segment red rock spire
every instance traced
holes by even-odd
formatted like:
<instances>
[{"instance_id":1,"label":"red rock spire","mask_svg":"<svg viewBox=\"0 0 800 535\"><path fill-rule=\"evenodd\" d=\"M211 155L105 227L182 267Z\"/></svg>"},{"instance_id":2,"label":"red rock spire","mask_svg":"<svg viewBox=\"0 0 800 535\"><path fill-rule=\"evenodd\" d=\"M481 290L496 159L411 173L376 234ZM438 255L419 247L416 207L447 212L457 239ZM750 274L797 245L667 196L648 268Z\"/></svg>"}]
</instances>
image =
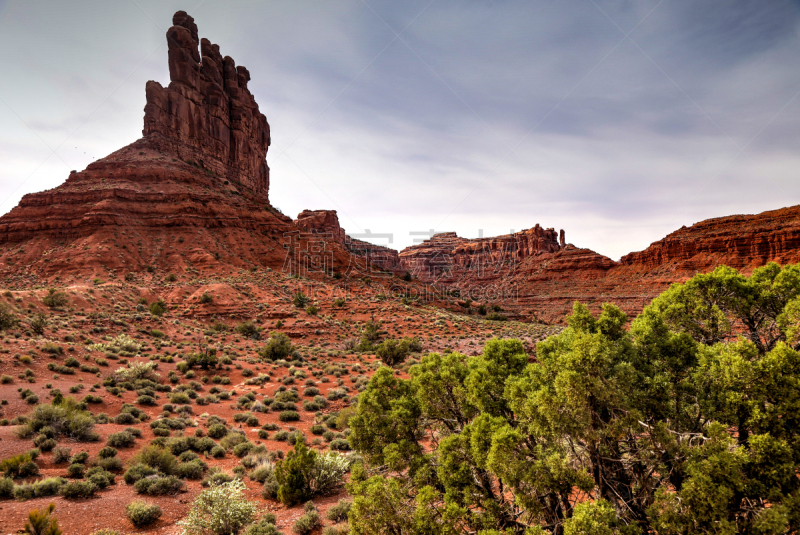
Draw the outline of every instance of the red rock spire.
<instances>
[{"instance_id":1,"label":"red rock spire","mask_svg":"<svg viewBox=\"0 0 800 535\"><path fill-rule=\"evenodd\" d=\"M182 10L173 16L173 25L167 32L169 70L171 82L166 89L153 80L146 85L146 100L143 135L164 151L176 155L185 161L190 160L209 172L222 178L240 183L268 201L269 175L266 156L270 142L269 124L259 108L247 86L251 74L245 67L236 65L232 57L220 55L219 47L206 39L199 40L197 27L192 17Z\"/></svg>"}]
</instances>

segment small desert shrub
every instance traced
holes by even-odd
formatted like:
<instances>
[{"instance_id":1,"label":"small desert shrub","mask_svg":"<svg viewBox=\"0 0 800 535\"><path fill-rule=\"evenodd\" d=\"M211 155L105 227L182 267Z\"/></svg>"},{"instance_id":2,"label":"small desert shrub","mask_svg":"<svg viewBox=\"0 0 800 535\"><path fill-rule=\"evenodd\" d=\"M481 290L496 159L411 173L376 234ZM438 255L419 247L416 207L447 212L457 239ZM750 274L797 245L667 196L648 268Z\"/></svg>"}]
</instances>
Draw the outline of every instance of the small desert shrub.
<instances>
[{"instance_id":1,"label":"small desert shrub","mask_svg":"<svg viewBox=\"0 0 800 535\"><path fill-rule=\"evenodd\" d=\"M166 304L162 299L151 304L149 308L150 313L155 316L162 316L166 311Z\"/></svg>"},{"instance_id":2,"label":"small desert shrub","mask_svg":"<svg viewBox=\"0 0 800 535\"><path fill-rule=\"evenodd\" d=\"M185 533L198 533L212 535L235 535L254 520L258 507L255 503L248 500L244 493L246 487L241 480L236 479L230 482L217 485L203 491L195 500L187 517L178 523L183 529Z\"/></svg>"},{"instance_id":3,"label":"small desert shrub","mask_svg":"<svg viewBox=\"0 0 800 535\"><path fill-rule=\"evenodd\" d=\"M66 498L86 498L92 496L96 492L97 488L94 484L88 481L75 481L64 484L59 490L59 494Z\"/></svg>"},{"instance_id":4,"label":"small desert shrub","mask_svg":"<svg viewBox=\"0 0 800 535\"><path fill-rule=\"evenodd\" d=\"M145 526L154 522L160 518L162 514L161 508L156 504L149 504L143 501L138 500L130 503L126 506L126 514L129 520L137 527Z\"/></svg>"},{"instance_id":5,"label":"small desert shrub","mask_svg":"<svg viewBox=\"0 0 800 535\"><path fill-rule=\"evenodd\" d=\"M338 503L329 509L326 514L327 519L333 522L341 522L347 520L349 511L352 505L352 500L343 499L338 501Z\"/></svg>"},{"instance_id":6,"label":"small desert shrub","mask_svg":"<svg viewBox=\"0 0 800 535\"><path fill-rule=\"evenodd\" d=\"M251 321L247 321L239 324L236 326L235 331L239 334L246 338L257 340L259 337L259 331L257 326Z\"/></svg>"},{"instance_id":7,"label":"small desert shrub","mask_svg":"<svg viewBox=\"0 0 800 535\"><path fill-rule=\"evenodd\" d=\"M51 308L55 308L62 307L66 305L68 301L67 295L63 292L58 291L54 288L50 288L48 295L43 298L42 301L45 305Z\"/></svg>"},{"instance_id":8,"label":"small desert shrub","mask_svg":"<svg viewBox=\"0 0 800 535\"><path fill-rule=\"evenodd\" d=\"M203 304L211 303L213 301L213 297L210 293L205 292L199 297L199 301L202 305Z\"/></svg>"},{"instance_id":9,"label":"small desert shrub","mask_svg":"<svg viewBox=\"0 0 800 535\"><path fill-rule=\"evenodd\" d=\"M35 509L29 512L28 519L25 523L22 532L27 535L62 535L63 531L59 528L57 519L51 516L55 508L55 503L50 503L48 507L41 509Z\"/></svg>"},{"instance_id":10,"label":"small desert shrub","mask_svg":"<svg viewBox=\"0 0 800 535\"><path fill-rule=\"evenodd\" d=\"M163 474L170 475L174 473L177 466L177 462L175 456L165 449L155 446L147 446L138 452L133 459L134 463L139 463L150 467Z\"/></svg>"},{"instance_id":11,"label":"small desert shrub","mask_svg":"<svg viewBox=\"0 0 800 535\"><path fill-rule=\"evenodd\" d=\"M52 461L55 464L59 464L67 462L71 459L71 449L63 447L58 447L53 450Z\"/></svg>"},{"instance_id":12,"label":"small desert shrub","mask_svg":"<svg viewBox=\"0 0 800 535\"><path fill-rule=\"evenodd\" d=\"M162 476L154 475L140 479L134 484L134 488L137 493L152 495L160 495L173 494L185 489L185 485L181 480L174 476Z\"/></svg>"},{"instance_id":13,"label":"small desert shrub","mask_svg":"<svg viewBox=\"0 0 800 535\"><path fill-rule=\"evenodd\" d=\"M109 446L116 448L123 448L132 446L135 442L134 436L130 433L126 431L122 431L109 435L107 442Z\"/></svg>"},{"instance_id":14,"label":"small desert shrub","mask_svg":"<svg viewBox=\"0 0 800 535\"><path fill-rule=\"evenodd\" d=\"M19 454L0 461L0 471L8 478L22 478L38 474L38 467L33 461L33 457L30 453Z\"/></svg>"},{"instance_id":15,"label":"small desert shrub","mask_svg":"<svg viewBox=\"0 0 800 535\"><path fill-rule=\"evenodd\" d=\"M282 411L279 415L279 421L284 422L296 421L300 420L300 416L298 412L289 410L290 411Z\"/></svg>"},{"instance_id":16,"label":"small desert shrub","mask_svg":"<svg viewBox=\"0 0 800 535\"><path fill-rule=\"evenodd\" d=\"M292 527L292 532L298 535L307 535L309 534L322 525L321 519L319 513L313 503L314 502L307 502L305 509L305 513L300 517L296 521Z\"/></svg>"},{"instance_id":17,"label":"small desert shrub","mask_svg":"<svg viewBox=\"0 0 800 535\"><path fill-rule=\"evenodd\" d=\"M13 496L14 484L11 478L4 477L0 479L0 498L9 498Z\"/></svg>"},{"instance_id":18,"label":"small desert shrub","mask_svg":"<svg viewBox=\"0 0 800 535\"><path fill-rule=\"evenodd\" d=\"M279 531L275 524L275 514L267 513L256 523L252 524L245 530L244 535L281 535L282 532Z\"/></svg>"},{"instance_id":19,"label":"small desert shrub","mask_svg":"<svg viewBox=\"0 0 800 535\"><path fill-rule=\"evenodd\" d=\"M224 437L228 432L227 426L218 423L213 425L209 427L208 432L208 436L215 439L219 439Z\"/></svg>"}]
</instances>

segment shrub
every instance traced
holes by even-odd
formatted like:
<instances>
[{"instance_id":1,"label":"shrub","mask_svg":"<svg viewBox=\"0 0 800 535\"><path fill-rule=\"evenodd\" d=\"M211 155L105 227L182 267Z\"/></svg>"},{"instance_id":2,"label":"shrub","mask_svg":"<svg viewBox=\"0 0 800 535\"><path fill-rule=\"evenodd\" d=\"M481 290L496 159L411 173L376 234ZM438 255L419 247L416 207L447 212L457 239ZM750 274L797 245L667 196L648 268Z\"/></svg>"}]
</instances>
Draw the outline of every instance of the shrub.
<instances>
[{"instance_id":1,"label":"shrub","mask_svg":"<svg viewBox=\"0 0 800 535\"><path fill-rule=\"evenodd\" d=\"M4 477L0 479L0 498L7 498L12 497L14 488L14 484L11 478Z\"/></svg>"},{"instance_id":2,"label":"shrub","mask_svg":"<svg viewBox=\"0 0 800 535\"><path fill-rule=\"evenodd\" d=\"M174 473L177 466L177 462L175 456L164 448L150 445L139 451L133 459L134 463L139 463L150 467L163 474L170 475Z\"/></svg>"},{"instance_id":3,"label":"shrub","mask_svg":"<svg viewBox=\"0 0 800 535\"><path fill-rule=\"evenodd\" d=\"M275 360L286 359L294 353L296 349L286 334L278 332L272 332L266 346L258 352L261 357L270 360Z\"/></svg>"},{"instance_id":4,"label":"shrub","mask_svg":"<svg viewBox=\"0 0 800 535\"><path fill-rule=\"evenodd\" d=\"M41 349L43 352L54 355L59 355L63 354L63 347L51 342L46 342L42 345ZM66 362L65 361L65 365L70 366L72 361L75 362L77 367L77 361L71 357L66 360L71 362Z\"/></svg>"},{"instance_id":5,"label":"shrub","mask_svg":"<svg viewBox=\"0 0 800 535\"><path fill-rule=\"evenodd\" d=\"M123 475L123 480L130 485L146 477L157 474L157 470L151 467L141 463L133 463Z\"/></svg>"},{"instance_id":6,"label":"shrub","mask_svg":"<svg viewBox=\"0 0 800 535\"><path fill-rule=\"evenodd\" d=\"M281 422L300 421L300 416L298 412L289 410L290 411L282 411L279 415L279 419Z\"/></svg>"},{"instance_id":7,"label":"shrub","mask_svg":"<svg viewBox=\"0 0 800 535\"><path fill-rule=\"evenodd\" d=\"M302 291L299 291L294 294L293 301L293 305L298 308L303 308L307 306L310 300Z\"/></svg>"},{"instance_id":8,"label":"shrub","mask_svg":"<svg viewBox=\"0 0 800 535\"><path fill-rule=\"evenodd\" d=\"M182 478L198 480L202 478L207 466L204 462L199 459L195 459L190 461L181 463L176 467L175 474Z\"/></svg>"},{"instance_id":9,"label":"shrub","mask_svg":"<svg viewBox=\"0 0 800 535\"><path fill-rule=\"evenodd\" d=\"M135 440L134 436L130 433L126 431L122 431L109 435L107 440L107 444L112 447L116 448L120 448L129 447L135 444Z\"/></svg>"},{"instance_id":10,"label":"shrub","mask_svg":"<svg viewBox=\"0 0 800 535\"><path fill-rule=\"evenodd\" d=\"M94 484L88 481L72 481L74 482L69 482L60 487L58 494L66 498L86 498L92 496L96 492L97 488Z\"/></svg>"},{"instance_id":11,"label":"shrub","mask_svg":"<svg viewBox=\"0 0 800 535\"><path fill-rule=\"evenodd\" d=\"M205 292L199 297L199 301L202 305L203 304L211 303L213 301L213 297L210 293Z\"/></svg>"},{"instance_id":12,"label":"shrub","mask_svg":"<svg viewBox=\"0 0 800 535\"><path fill-rule=\"evenodd\" d=\"M102 448L98 453L98 457L102 459L110 458L117 456L118 452L115 448L106 446Z\"/></svg>"},{"instance_id":13,"label":"shrub","mask_svg":"<svg viewBox=\"0 0 800 535\"><path fill-rule=\"evenodd\" d=\"M166 303L162 300L158 300L150 305L149 308L150 313L155 316L162 316L166 311Z\"/></svg>"},{"instance_id":14,"label":"shrub","mask_svg":"<svg viewBox=\"0 0 800 535\"><path fill-rule=\"evenodd\" d=\"M318 307L314 305L309 305L306 309L307 314L312 315L317 315L318 311L319 311Z\"/></svg>"},{"instance_id":15,"label":"shrub","mask_svg":"<svg viewBox=\"0 0 800 535\"><path fill-rule=\"evenodd\" d=\"M298 535L307 535L322 525L322 523L319 514L312 502L311 507L306 507L306 512L300 517L296 521L292 527L292 532Z\"/></svg>"},{"instance_id":16,"label":"shrub","mask_svg":"<svg viewBox=\"0 0 800 535\"><path fill-rule=\"evenodd\" d=\"M13 456L0 461L0 470L4 475L5 477L15 479L13 478L25 477L38 473L38 468L33 461L30 452Z\"/></svg>"},{"instance_id":17,"label":"shrub","mask_svg":"<svg viewBox=\"0 0 800 535\"><path fill-rule=\"evenodd\" d=\"M329 445L330 449L334 450L343 451L350 451L351 447L347 439L338 438L331 441Z\"/></svg>"},{"instance_id":18,"label":"shrub","mask_svg":"<svg viewBox=\"0 0 800 535\"><path fill-rule=\"evenodd\" d=\"M47 316L42 313L37 313L34 317L29 323L31 329L35 334L39 335L43 334L48 323Z\"/></svg>"},{"instance_id":19,"label":"shrub","mask_svg":"<svg viewBox=\"0 0 800 535\"><path fill-rule=\"evenodd\" d=\"M140 395L137 399L137 403L141 405L150 406L154 406L156 405L156 401L154 397L147 395Z\"/></svg>"},{"instance_id":20,"label":"shrub","mask_svg":"<svg viewBox=\"0 0 800 535\"><path fill-rule=\"evenodd\" d=\"M259 338L259 331L257 326L251 321L247 321L239 324L236 326L235 331L244 337L256 340Z\"/></svg>"},{"instance_id":21,"label":"shrub","mask_svg":"<svg viewBox=\"0 0 800 535\"><path fill-rule=\"evenodd\" d=\"M71 478L78 479L83 478L85 471L85 467L83 464L73 463L68 466L67 472L67 476Z\"/></svg>"},{"instance_id":22,"label":"shrub","mask_svg":"<svg viewBox=\"0 0 800 535\"><path fill-rule=\"evenodd\" d=\"M174 476L166 476L152 475L139 480L134 484L134 488L137 493L152 495L160 495L173 494L185 489L185 485L181 480Z\"/></svg>"},{"instance_id":23,"label":"shrub","mask_svg":"<svg viewBox=\"0 0 800 535\"><path fill-rule=\"evenodd\" d=\"M63 435L79 441L86 441L97 440L98 436L93 430L94 419L91 413L85 410L85 405L71 398L62 398L58 395L53 401L52 405L46 404L38 405L28 417L25 432L36 433L46 427L52 428L55 436Z\"/></svg>"},{"instance_id":24,"label":"shrub","mask_svg":"<svg viewBox=\"0 0 800 535\"><path fill-rule=\"evenodd\" d=\"M308 449L302 440L298 440L295 444L294 449L289 451L285 460L279 461L276 467L276 478L279 485L277 496L282 503L289 506L309 500L313 495L310 483L311 476L316 460L317 455L315 451Z\"/></svg>"},{"instance_id":25,"label":"shrub","mask_svg":"<svg viewBox=\"0 0 800 535\"><path fill-rule=\"evenodd\" d=\"M68 301L67 295L63 292L58 291L54 288L49 288L48 295L43 298L42 301L45 305L51 308L55 308L62 307L66 305Z\"/></svg>"},{"instance_id":26,"label":"shrub","mask_svg":"<svg viewBox=\"0 0 800 535\"><path fill-rule=\"evenodd\" d=\"M27 484L20 485L15 485L13 489L13 497L18 501L24 501L29 500L35 498L35 494L34 490L33 485Z\"/></svg>"},{"instance_id":27,"label":"shrub","mask_svg":"<svg viewBox=\"0 0 800 535\"><path fill-rule=\"evenodd\" d=\"M333 506L327 511L326 516L327 519L333 522L341 522L346 520L350 509L352 505L352 500L341 499Z\"/></svg>"},{"instance_id":28,"label":"shrub","mask_svg":"<svg viewBox=\"0 0 800 535\"><path fill-rule=\"evenodd\" d=\"M10 329L14 327L18 324L18 320L5 304L0 303L0 330L6 330Z\"/></svg>"},{"instance_id":29,"label":"shrub","mask_svg":"<svg viewBox=\"0 0 800 535\"><path fill-rule=\"evenodd\" d=\"M159 519L162 514L161 508L156 504L149 504L143 501L138 500L130 503L126 506L126 514L129 520L137 527L145 526Z\"/></svg>"},{"instance_id":30,"label":"shrub","mask_svg":"<svg viewBox=\"0 0 800 535\"><path fill-rule=\"evenodd\" d=\"M213 467L201 483L205 487L211 487L219 485L233 481L234 477L230 474L220 471L217 467Z\"/></svg>"},{"instance_id":31,"label":"shrub","mask_svg":"<svg viewBox=\"0 0 800 535\"><path fill-rule=\"evenodd\" d=\"M51 516L55 508L55 504L51 502L47 508L39 509L35 509L29 512L28 519L25 523L22 532L27 535L62 535L63 531L59 528L57 519Z\"/></svg>"},{"instance_id":32,"label":"shrub","mask_svg":"<svg viewBox=\"0 0 800 535\"><path fill-rule=\"evenodd\" d=\"M233 449L233 453L238 457L243 457L249 453L255 446L252 442L246 441L236 445Z\"/></svg>"},{"instance_id":33,"label":"shrub","mask_svg":"<svg viewBox=\"0 0 800 535\"><path fill-rule=\"evenodd\" d=\"M410 352L418 352L423 349L419 340L415 338L405 338L399 341L390 339L386 340L379 345L376 350L376 356L382 360L386 365L391 366L397 365L405 360Z\"/></svg>"},{"instance_id":34,"label":"shrub","mask_svg":"<svg viewBox=\"0 0 800 535\"><path fill-rule=\"evenodd\" d=\"M55 464L59 464L67 462L71 459L71 449L63 447L58 447L53 450L52 461Z\"/></svg>"},{"instance_id":35,"label":"shrub","mask_svg":"<svg viewBox=\"0 0 800 535\"><path fill-rule=\"evenodd\" d=\"M227 427L222 424L218 423L210 426L208 430L208 436L215 439L219 439L224 437L228 432Z\"/></svg>"},{"instance_id":36,"label":"shrub","mask_svg":"<svg viewBox=\"0 0 800 535\"><path fill-rule=\"evenodd\" d=\"M51 477L36 482L32 485L34 491L35 497L53 496L58 495L60 488L68 482L64 479L59 477Z\"/></svg>"},{"instance_id":37,"label":"shrub","mask_svg":"<svg viewBox=\"0 0 800 535\"><path fill-rule=\"evenodd\" d=\"M244 493L246 487L241 480L236 479L230 482L214 486L201 492L194 502L186 518L177 523L184 529L184 533L193 534L226 535L235 535L254 520L258 508L255 503L248 500Z\"/></svg>"},{"instance_id":38,"label":"shrub","mask_svg":"<svg viewBox=\"0 0 800 535\"><path fill-rule=\"evenodd\" d=\"M275 519L274 515L268 513L267 515L256 523L252 524L245 530L244 535L281 535L281 533L275 525Z\"/></svg>"},{"instance_id":39,"label":"shrub","mask_svg":"<svg viewBox=\"0 0 800 535\"><path fill-rule=\"evenodd\" d=\"M506 321L508 320L507 316L504 315L496 312L493 312L486 315L484 319L491 321Z\"/></svg>"},{"instance_id":40,"label":"shrub","mask_svg":"<svg viewBox=\"0 0 800 535\"><path fill-rule=\"evenodd\" d=\"M98 459L94 461L95 466L101 467L105 470L110 472L117 471L121 471L123 467L122 462L119 458L115 457L104 458Z\"/></svg>"}]
</instances>

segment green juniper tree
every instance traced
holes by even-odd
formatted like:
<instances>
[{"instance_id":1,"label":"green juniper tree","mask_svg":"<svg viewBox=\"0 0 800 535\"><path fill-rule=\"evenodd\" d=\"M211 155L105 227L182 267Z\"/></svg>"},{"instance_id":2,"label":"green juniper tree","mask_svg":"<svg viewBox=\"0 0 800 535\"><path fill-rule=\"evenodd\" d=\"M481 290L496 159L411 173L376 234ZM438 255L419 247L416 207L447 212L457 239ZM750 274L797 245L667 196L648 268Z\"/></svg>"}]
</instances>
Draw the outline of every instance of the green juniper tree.
<instances>
[{"instance_id":1,"label":"green juniper tree","mask_svg":"<svg viewBox=\"0 0 800 535\"><path fill-rule=\"evenodd\" d=\"M351 533L434 534L636 534L766 534L793 533L800 529L800 341L800 268L770 264L746 277L725 266L672 287L652 302L631 324L621 309L607 303L597 317L577 303L564 331L538 344L535 362L530 362L520 341L489 340L480 356L429 354L410 370L409 379L400 379L387 367L378 370L359 399L358 412L351 420L350 442L365 460L354 468L349 488L354 497L350 515Z\"/></svg>"}]
</instances>

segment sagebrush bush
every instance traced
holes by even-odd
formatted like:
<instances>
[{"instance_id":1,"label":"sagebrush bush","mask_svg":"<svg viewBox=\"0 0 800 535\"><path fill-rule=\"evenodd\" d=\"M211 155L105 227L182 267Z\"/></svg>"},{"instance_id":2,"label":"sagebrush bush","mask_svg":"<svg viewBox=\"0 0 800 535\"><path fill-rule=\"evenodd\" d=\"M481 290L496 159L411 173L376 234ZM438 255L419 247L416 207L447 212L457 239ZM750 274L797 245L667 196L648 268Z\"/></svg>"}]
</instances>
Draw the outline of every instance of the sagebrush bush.
<instances>
[{"instance_id":1,"label":"sagebrush bush","mask_svg":"<svg viewBox=\"0 0 800 535\"><path fill-rule=\"evenodd\" d=\"M327 511L326 516L327 519L333 522L341 522L346 520L352 504L352 500L346 499L341 499Z\"/></svg>"},{"instance_id":2,"label":"sagebrush bush","mask_svg":"<svg viewBox=\"0 0 800 535\"><path fill-rule=\"evenodd\" d=\"M94 418L90 412L85 410L85 405L70 397L60 399L60 395L50 404L40 404L27 416L28 422L19 432L33 434L46 427L52 429L53 436L65 436L78 441L93 441L100 438L94 430Z\"/></svg>"},{"instance_id":3,"label":"sagebrush bush","mask_svg":"<svg viewBox=\"0 0 800 535\"><path fill-rule=\"evenodd\" d=\"M134 488L137 493L152 495L160 495L173 494L181 491L185 489L185 483L174 476L165 476L153 475L142 478L134 484Z\"/></svg>"},{"instance_id":4,"label":"sagebrush bush","mask_svg":"<svg viewBox=\"0 0 800 535\"><path fill-rule=\"evenodd\" d=\"M74 482L69 482L60 487L59 492L60 495L66 498L87 498L91 496L96 492L97 488L93 483L86 481L72 481Z\"/></svg>"},{"instance_id":5,"label":"sagebrush bush","mask_svg":"<svg viewBox=\"0 0 800 535\"><path fill-rule=\"evenodd\" d=\"M249 501L244 494L246 488L242 480L236 479L229 482L213 486L203 491L197 496L187 517L178 523L183 529L185 534L210 535L236 535L246 526L252 522L258 509L256 503Z\"/></svg>"},{"instance_id":6,"label":"sagebrush bush","mask_svg":"<svg viewBox=\"0 0 800 535\"><path fill-rule=\"evenodd\" d=\"M160 518L162 514L161 508L156 504L149 504L141 500L137 500L130 503L126 506L126 514L129 520L137 527L145 526L154 522Z\"/></svg>"},{"instance_id":7,"label":"sagebrush bush","mask_svg":"<svg viewBox=\"0 0 800 535\"><path fill-rule=\"evenodd\" d=\"M302 516L297 519L292 527L292 532L298 535L307 535L311 533L316 529L322 525L321 519L318 511L314 508L305 512Z\"/></svg>"},{"instance_id":8,"label":"sagebrush bush","mask_svg":"<svg viewBox=\"0 0 800 535\"><path fill-rule=\"evenodd\" d=\"M119 432L110 434L107 440L108 445L115 448L124 448L129 447L135 444L135 439L133 435L127 431L123 431Z\"/></svg>"}]
</instances>

